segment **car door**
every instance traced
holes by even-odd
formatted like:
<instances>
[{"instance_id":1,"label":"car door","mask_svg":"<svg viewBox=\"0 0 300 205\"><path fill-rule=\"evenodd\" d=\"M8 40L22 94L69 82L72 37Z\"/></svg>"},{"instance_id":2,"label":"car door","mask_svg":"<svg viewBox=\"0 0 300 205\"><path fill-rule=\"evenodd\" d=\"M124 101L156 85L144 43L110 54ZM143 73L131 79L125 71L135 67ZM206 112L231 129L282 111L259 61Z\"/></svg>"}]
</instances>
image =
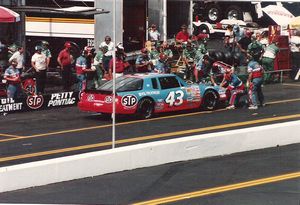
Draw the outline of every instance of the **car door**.
<instances>
[{"instance_id":1,"label":"car door","mask_svg":"<svg viewBox=\"0 0 300 205\"><path fill-rule=\"evenodd\" d=\"M157 78L160 86L161 92L160 98L161 97L164 103L164 107L163 111L167 112L169 111L173 111L186 109L187 105L186 96L186 92L183 86L178 80L175 76L161 76Z\"/></svg>"}]
</instances>

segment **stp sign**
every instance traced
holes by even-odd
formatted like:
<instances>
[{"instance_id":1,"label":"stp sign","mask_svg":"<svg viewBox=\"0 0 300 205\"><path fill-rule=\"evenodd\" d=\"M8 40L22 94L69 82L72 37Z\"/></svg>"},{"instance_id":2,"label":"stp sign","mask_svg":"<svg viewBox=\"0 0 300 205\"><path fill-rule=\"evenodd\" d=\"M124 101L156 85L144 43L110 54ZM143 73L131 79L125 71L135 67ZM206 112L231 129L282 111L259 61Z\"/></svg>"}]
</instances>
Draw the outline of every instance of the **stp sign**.
<instances>
[{"instance_id":1,"label":"stp sign","mask_svg":"<svg viewBox=\"0 0 300 205\"><path fill-rule=\"evenodd\" d=\"M37 109L41 107L42 107L43 103L44 103L44 99L42 95L32 95L34 96L29 96L28 95L27 100L26 102L29 108L33 109Z\"/></svg>"},{"instance_id":2,"label":"stp sign","mask_svg":"<svg viewBox=\"0 0 300 205\"><path fill-rule=\"evenodd\" d=\"M128 107L132 107L136 105L138 100L137 100L136 96L132 95L125 95L124 97L123 95L121 102L123 106Z\"/></svg>"}]
</instances>

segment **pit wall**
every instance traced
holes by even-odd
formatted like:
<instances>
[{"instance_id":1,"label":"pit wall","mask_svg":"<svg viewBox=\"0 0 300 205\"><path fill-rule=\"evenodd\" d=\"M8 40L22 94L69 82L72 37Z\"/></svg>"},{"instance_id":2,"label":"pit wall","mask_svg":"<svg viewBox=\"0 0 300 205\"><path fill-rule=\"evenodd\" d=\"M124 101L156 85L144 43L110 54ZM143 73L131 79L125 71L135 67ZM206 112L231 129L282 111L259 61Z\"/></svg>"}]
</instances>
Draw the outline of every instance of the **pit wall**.
<instances>
[{"instance_id":1,"label":"pit wall","mask_svg":"<svg viewBox=\"0 0 300 205\"><path fill-rule=\"evenodd\" d=\"M41 161L5 167L0 168L0 192L4 192L54 183L89 177L123 171L160 165L168 163L225 155L241 152L291 144L300 143L300 121L289 122L236 130L191 136L176 139L153 142L112 149L108 150L89 153Z\"/></svg>"}]
</instances>

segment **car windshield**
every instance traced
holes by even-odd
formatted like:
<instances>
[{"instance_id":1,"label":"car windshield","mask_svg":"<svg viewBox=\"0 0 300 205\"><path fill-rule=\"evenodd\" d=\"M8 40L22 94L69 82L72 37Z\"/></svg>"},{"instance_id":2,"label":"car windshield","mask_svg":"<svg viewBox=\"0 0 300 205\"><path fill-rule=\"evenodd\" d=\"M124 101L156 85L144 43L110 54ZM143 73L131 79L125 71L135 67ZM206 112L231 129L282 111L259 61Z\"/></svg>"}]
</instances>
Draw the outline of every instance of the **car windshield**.
<instances>
[{"instance_id":1,"label":"car windshield","mask_svg":"<svg viewBox=\"0 0 300 205\"><path fill-rule=\"evenodd\" d=\"M130 77L123 76L116 79L116 91L119 92L133 91L137 90L141 90L143 86L143 79L138 78ZM113 81L111 80L99 87L97 90L106 91L112 91L113 87Z\"/></svg>"}]
</instances>

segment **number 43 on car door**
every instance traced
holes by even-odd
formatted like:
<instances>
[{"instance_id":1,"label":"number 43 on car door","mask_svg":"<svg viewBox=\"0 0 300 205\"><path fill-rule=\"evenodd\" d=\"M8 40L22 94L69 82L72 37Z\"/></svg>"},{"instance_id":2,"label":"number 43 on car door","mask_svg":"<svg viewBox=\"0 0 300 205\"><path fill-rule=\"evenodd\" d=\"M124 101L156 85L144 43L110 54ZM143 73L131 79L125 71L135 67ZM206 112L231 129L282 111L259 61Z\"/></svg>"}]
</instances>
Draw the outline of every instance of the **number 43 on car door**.
<instances>
[{"instance_id":1,"label":"number 43 on car door","mask_svg":"<svg viewBox=\"0 0 300 205\"><path fill-rule=\"evenodd\" d=\"M183 104L184 94L185 93L181 90L176 90L178 91L172 91L170 92L165 100L165 101L170 107L175 106L179 106Z\"/></svg>"}]
</instances>

